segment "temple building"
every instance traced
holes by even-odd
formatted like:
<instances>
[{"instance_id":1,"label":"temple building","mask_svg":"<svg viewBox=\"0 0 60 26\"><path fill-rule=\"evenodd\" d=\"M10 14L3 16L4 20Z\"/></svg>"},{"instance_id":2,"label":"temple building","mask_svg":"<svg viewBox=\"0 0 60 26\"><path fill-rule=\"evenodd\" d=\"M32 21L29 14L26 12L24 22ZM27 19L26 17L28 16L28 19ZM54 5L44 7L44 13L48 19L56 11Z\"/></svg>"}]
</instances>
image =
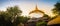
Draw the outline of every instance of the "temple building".
<instances>
[{"instance_id":1,"label":"temple building","mask_svg":"<svg viewBox=\"0 0 60 26\"><path fill-rule=\"evenodd\" d=\"M34 13L35 13L32 17L32 18L27 21L27 25L30 26L36 26L36 23L40 21L40 20L43 21L47 22L49 18L48 15L47 15L42 11L38 9L37 5L36 4L35 10L32 11L28 14L30 15ZM35 14L40 14L35 16L34 17ZM40 16L41 15L43 16ZM39 17L38 18L38 16L39 16Z\"/></svg>"},{"instance_id":2,"label":"temple building","mask_svg":"<svg viewBox=\"0 0 60 26\"><path fill-rule=\"evenodd\" d=\"M36 18L41 17L45 14L43 11L42 11L38 9L37 5L36 4L35 10L32 11L28 14L31 15L32 13L32 18L34 17L38 17Z\"/></svg>"}]
</instances>

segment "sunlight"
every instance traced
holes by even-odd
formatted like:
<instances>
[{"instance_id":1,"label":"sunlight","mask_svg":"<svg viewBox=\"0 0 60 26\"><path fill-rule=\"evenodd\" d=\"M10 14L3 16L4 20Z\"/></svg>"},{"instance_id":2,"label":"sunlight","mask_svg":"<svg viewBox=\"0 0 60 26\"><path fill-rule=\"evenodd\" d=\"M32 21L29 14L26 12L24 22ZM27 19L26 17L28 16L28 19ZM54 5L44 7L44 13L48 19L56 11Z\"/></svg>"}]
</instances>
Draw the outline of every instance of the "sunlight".
<instances>
[{"instance_id":1,"label":"sunlight","mask_svg":"<svg viewBox=\"0 0 60 26\"><path fill-rule=\"evenodd\" d=\"M29 16L36 18L42 17L44 15L41 13L33 13Z\"/></svg>"}]
</instances>

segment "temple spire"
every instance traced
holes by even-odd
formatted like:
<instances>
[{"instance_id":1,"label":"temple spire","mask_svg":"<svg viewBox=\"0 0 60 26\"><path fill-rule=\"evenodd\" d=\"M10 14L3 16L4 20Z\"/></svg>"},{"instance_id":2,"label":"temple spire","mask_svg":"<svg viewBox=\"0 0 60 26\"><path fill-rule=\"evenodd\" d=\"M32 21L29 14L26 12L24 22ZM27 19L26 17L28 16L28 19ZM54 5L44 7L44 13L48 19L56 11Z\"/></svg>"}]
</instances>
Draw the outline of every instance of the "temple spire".
<instances>
[{"instance_id":1,"label":"temple spire","mask_svg":"<svg viewBox=\"0 0 60 26\"><path fill-rule=\"evenodd\" d=\"M35 10L38 10L37 4Z\"/></svg>"},{"instance_id":2,"label":"temple spire","mask_svg":"<svg viewBox=\"0 0 60 26\"><path fill-rule=\"evenodd\" d=\"M44 14L44 12L38 9L37 5L36 4L35 10L32 11L28 14L36 13L40 13Z\"/></svg>"}]
</instances>

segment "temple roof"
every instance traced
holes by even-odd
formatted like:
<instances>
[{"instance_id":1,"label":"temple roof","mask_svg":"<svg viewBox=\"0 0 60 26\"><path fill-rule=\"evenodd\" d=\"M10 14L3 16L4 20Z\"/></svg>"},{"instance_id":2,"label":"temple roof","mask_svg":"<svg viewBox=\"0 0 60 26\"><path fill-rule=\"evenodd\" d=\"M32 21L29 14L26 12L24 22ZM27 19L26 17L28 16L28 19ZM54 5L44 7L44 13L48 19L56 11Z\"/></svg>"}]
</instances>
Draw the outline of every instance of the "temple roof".
<instances>
[{"instance_id":1,"label":"temple roof","mask_svg":"<svg viewBox=\"0 0 60 26\"><path fill-rule=\"evenodd\" d=\"M28 14L36 13L40 13L44 14L44 12L38 9L37 4L35 10L32 11Z\"/></svg>"},{"instance_id":2,"label":"temple roof","mask_svg":"<svg viewBox=\"0 0 60 26\"><path fill-rule=\"evenodd\" d=\"M60 16L57 16L56 18L48 22L47 25L49 25L60 24Z\"/></svg>"}]
</instances>

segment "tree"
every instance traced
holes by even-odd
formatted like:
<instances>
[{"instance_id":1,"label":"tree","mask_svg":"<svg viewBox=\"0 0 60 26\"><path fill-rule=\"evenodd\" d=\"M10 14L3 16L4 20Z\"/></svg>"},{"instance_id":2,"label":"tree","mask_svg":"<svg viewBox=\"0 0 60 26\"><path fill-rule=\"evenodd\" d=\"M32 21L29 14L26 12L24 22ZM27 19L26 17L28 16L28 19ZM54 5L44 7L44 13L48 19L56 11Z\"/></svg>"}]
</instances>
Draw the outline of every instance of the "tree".
<instances>
[{"instance_id":1,"label":"tree","mask_svg":"<svg viewBox=\"0 0 60 26\"><path fill-rule=\"evenodd\" d=\"M23 23L23 24L27 22L30 18L22 16L18 16L16 20L17 23Z\"/></svg>"},{"instance_id":2,"label":"tree","mask_svg":"<svg viewBox=\"0 0 60 26\"><path fill-rule=\"evenodd\" d=\"M11 16L11 22L12 22L14 26L16 26L16 20L17 16L21 15L22 11L17 7L19 6L15 6L13 7L8 7L6 12L10 14Z\"/></svg>"},{"instance_id":3,"label":"tree","mask_svg":"<svg viewBox=\"0 0 60 26\"><path fill-rule=\"evenodd\" d=\"M7 8L7 12L11 14L12 16L12 20L14 21L18 15L19 15L23 12L17 7L19 6L15 6L13 7L9 7Z\"/></svg>"},{"instance_id":4,"label":"tree","mask_svg":"<svg viewBox=\"0 0 60 26\"><path fill-rule=\"evenodd\" d=\"M47 22L46 22L42 20L41 20L37 22L36 25L37 26L47 26Z\"/></svg>"},{"instance_id":5,"label":"tree","mask_svg":"<svg viewBox=\"0 0 60 26\"><path fill-rule=\"evenodd\" d=\"M30 18L22 16L18 16L15 23L18 25L19 23L19 26L21 22L23 24L27 23L27 22Z\"/></svg>"},{"instance_id":6,"label":"tree","mask_svg":"<svg viewBox=\"0 0 60 26\"><path fill-rule=\"evenodd\" d=\"M2 11L0 11L0 26L12 26L11 19L11 17L9 13Z\"/></svg>"},{"instance_id":7,"label":"tree","mask_svg":"<svg viewBox=\"0 0 60 26\"><path fill-rule=\"evenodd\" d=\"M52 11L55 15L60 15L60 2L58 2L53 6L55 6L54 10L53 8Z\"/></svg>"}]
</instances>

